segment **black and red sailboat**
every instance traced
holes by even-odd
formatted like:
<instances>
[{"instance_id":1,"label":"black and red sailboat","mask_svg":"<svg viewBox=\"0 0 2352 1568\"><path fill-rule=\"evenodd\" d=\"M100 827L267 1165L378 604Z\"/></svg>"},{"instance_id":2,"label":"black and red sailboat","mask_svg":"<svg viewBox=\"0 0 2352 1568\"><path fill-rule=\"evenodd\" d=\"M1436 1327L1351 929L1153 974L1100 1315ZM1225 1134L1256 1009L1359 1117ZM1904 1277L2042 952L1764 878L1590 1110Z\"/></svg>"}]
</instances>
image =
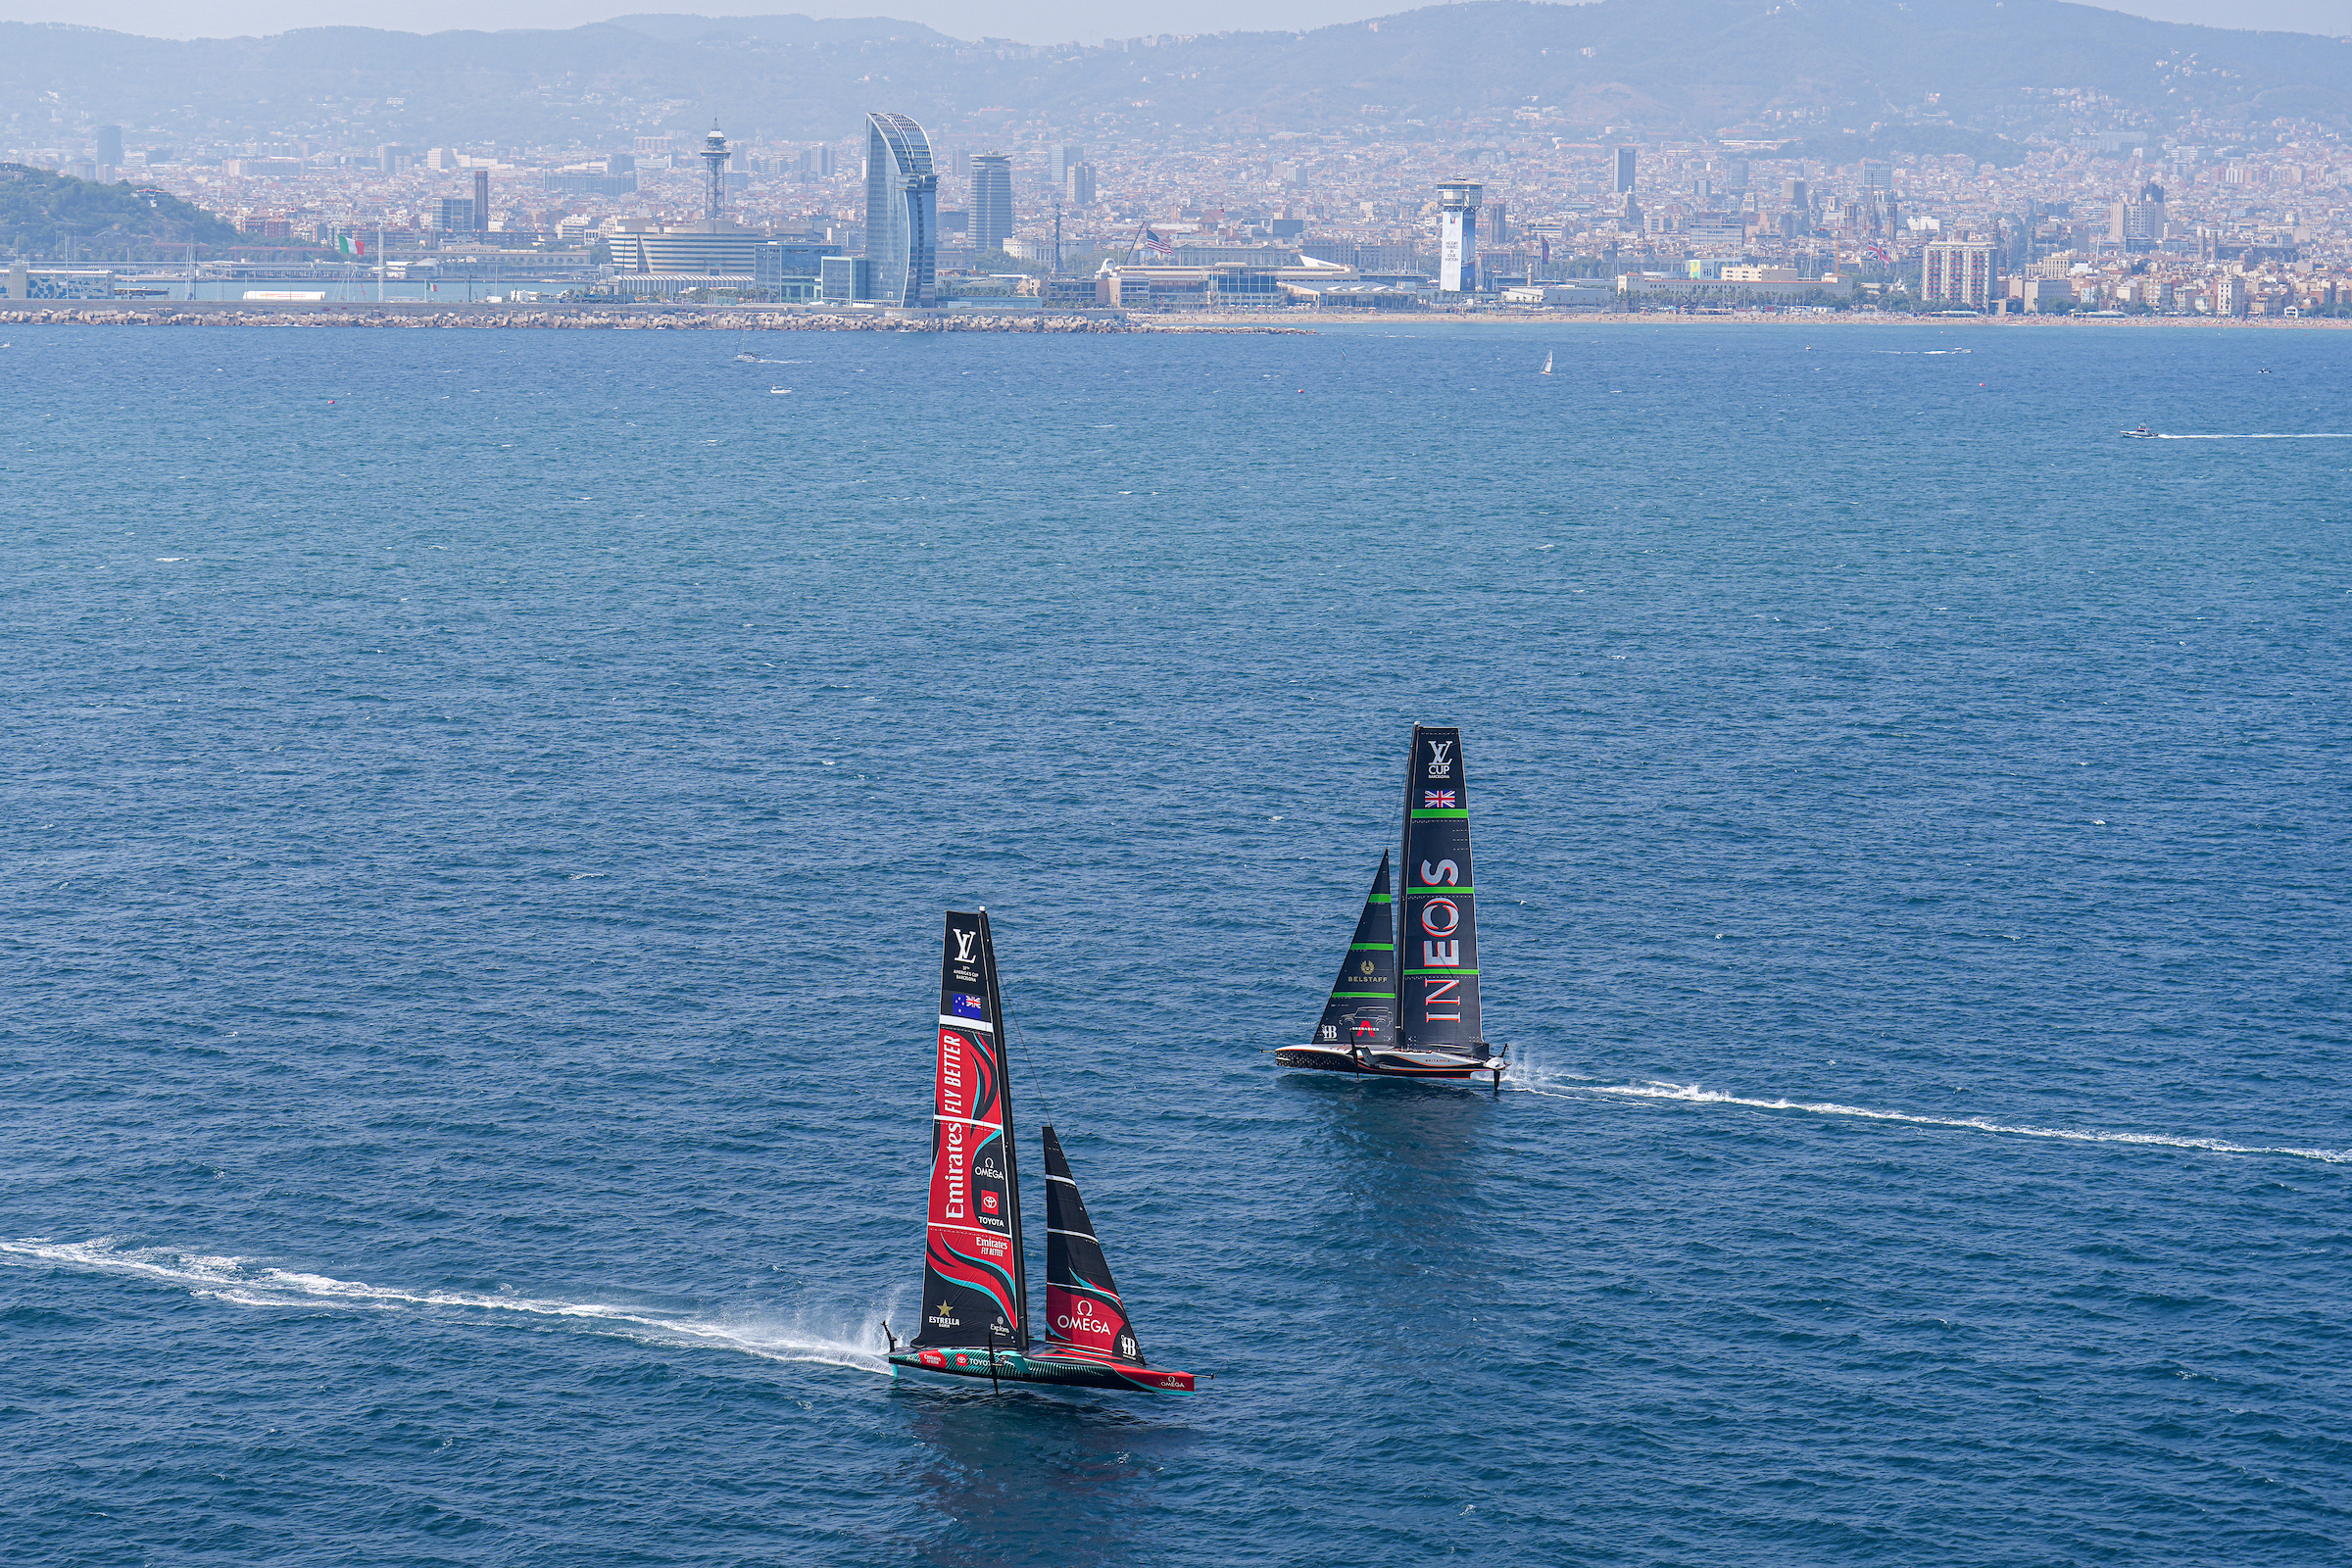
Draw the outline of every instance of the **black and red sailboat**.
<instances>
[{"instance_id":1,"label":"black and red sailboat","mask_svg":"<svg viewBox=\"0 0 2352 1568\"><path fill-rule=\"evenodd\" d=\"M1508 1064L1483 1038L1466 775L1458 728L1415 725L1409 754L1403 815L1400 905L1393 893L1389 857L1384 854L1350 944L1310 1045L1280 1048L1274 1055L1282 1066L1423 1079L1471 1080L1489 1075L1497 1089Z\"/></svg>"},{"instance_id":2,"label":"black and red sailboat","mask_svg":"<svg viewBox=\"0 0 2352 1568\"><path fill-rule=\"evenodd\" d=\"M893 1376L901 1371L989 1382L1191 1394L1195 1375L1152 1366L1146 1360L1054 1130L1042 1128L1047 1184L1047 1302L1043 1337L1032 1340L1003 1006L988 916L984 910L946 916L938 1027L924 1290L919 1331L904 1346L892 1336Z\"/></svg>"}]
</instances>

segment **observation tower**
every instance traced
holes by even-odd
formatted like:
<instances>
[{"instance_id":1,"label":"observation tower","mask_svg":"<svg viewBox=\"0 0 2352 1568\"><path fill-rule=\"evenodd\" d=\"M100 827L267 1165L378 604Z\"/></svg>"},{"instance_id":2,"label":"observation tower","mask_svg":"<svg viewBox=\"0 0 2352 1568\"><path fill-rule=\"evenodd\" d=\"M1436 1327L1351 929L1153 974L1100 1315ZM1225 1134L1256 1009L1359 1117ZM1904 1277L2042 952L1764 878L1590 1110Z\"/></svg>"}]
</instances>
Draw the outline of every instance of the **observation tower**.
<instances>
[{"instance_id":1,"label":"observation tower","mask_svg":"<svg viewBox=\"0 0 2352 1568\"><path fill-rule=\"evenodd\" d=\"M726 139L715 123L705 139L700 155L707 167L705 209L705 221L715 222L722 218L725 199L725 181L724 167L730 155Z\"/></svg>"}]
</instances>

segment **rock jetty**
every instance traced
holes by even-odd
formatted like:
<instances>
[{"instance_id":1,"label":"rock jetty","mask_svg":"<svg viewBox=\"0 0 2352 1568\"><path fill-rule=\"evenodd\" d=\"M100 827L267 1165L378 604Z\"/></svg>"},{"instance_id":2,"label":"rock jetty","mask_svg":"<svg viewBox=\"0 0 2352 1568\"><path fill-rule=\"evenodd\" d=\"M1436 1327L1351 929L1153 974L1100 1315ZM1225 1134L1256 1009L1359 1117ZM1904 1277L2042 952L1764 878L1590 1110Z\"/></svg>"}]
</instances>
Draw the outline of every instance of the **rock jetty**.
<instances>
[{"instance_id":1,"label":"rock jetty","mask_svg":"<svg viewBox=\"0 0 2352 1568\"><path fill-rule=\"evenodd\" d=\"M256 309L113 305L94 301L83 304L0 310L0 324L224 325L293 328L345 327L589 330L839 331L1133 334L1184 332L1299 333L1306 328L1241 323L1231 326L1031 314L912 315L686 311L600 310L595 308L518 309L386 310L366 306Z\"/></svg>"}]
</instances>

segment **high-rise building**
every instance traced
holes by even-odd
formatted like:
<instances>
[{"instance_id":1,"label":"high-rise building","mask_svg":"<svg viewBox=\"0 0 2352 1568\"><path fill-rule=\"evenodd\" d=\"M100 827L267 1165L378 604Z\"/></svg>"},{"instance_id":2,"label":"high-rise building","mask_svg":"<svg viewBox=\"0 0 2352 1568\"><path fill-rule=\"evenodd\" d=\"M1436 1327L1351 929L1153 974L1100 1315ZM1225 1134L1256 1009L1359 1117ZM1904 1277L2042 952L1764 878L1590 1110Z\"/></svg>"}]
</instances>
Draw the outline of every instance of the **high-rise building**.
<instances>
[{"instance_id":1,"label":"high-rise building","mask_svg":"<svg viewBox=\"0 0 2352 1568\"><path fill-rule=\"evenodd\" d=\"M1001 153L976 154L971 158L970 201L972 244L979 251L1001 250L1013 231L1010 158Z\"/></svg>"},{"instance_id":2,"label":"high-rise building","mask_svg":"<svg viewBox=\"0 0 2352 1568\"><path fill-rule=\"evenodd\" d=\"M1080 207L1093 206L1097 200L1097 177L1095 168L1090 164L1080 162L1071 165L1066 172L1063 188L1064 200L1070 205Z\"/></svg>"},{"instance_id":3,"label":"high-rise building","mask_svg":"<svg viewBox=\"0 0 2352 1568\"><path fill-rule=\"evenodd\" d=\"M489 170L477 168L473 171L472 226L476 231L487 231L489 224L490 198L489 187Z\"/></svg>"},{"instance_id":4,"label":"high-rise building","mask_svg":"<svg viewBox=\"0 0 2352 1568\"><path fill-rule=\"evenodd\" d=\"M1063 144L1055 147L1053 154L1051 172L1054 188L1065 188L1070 170L1085 161L1085 148L1079 144Z\"/></svg>"},{"instance_id":5,"label":"high-rise building","mask_svg":"<svg viewBox=\"0 0 2352 1568\"><path fill-rule=\"evenodd\" d=\"M1983 311L1989 309L1999 290L1993 245L1987 241L1931 242L1923 252L1922 299Z\"/></svg>"},{"instance_id":6,"label":"high-rise building","mask_svg":"<svg viewBox=\"0 0 2352 1568\"><path fill-rule=\"evenodd\" d=\"M1865 190L1892 190L1892 165L1886 161L1865 159L1861 163L1862 183Z\"/></svg>"},{"instance_id":7,"label":"high-rise building","mask_svg":"<svg viewBox=\"0 0 2352 1568\"><path fill-rule=\"evenodd\" d=\"M1507 203L1501 200L1486 203L1482 214L1485 236L1488 241L1498 246L1508 243L1510 237L1507 216Z\"/></svg>"},{"instance_id":8,"label":"high-rise building","mask_svg":"<svg viewBox=\"0 0 2352 1568\"><path fill-rule=\"evenodd\" d=\"M1807 181L1800 177L1791 177L1784 179L1783 190L1784 205L1791 209L1806 210L1810 205Z\"/></svg>"},{"instance_id":9,"label":"high-rise building","mask_svg":"<svg viewBox=\"0 0 2352 1568\"><path fill-rule=\"evenodd\" d=\"M878 112L867 115L865 255L865 298L903 307L929 308L936 304L937 182L928 137L920 125L906 116Z\"/></svg>"},{"instance_id":10,"label":"high-rise building","mask_svg":"<svg viewBox=\"0 0 2352 1568\"><path fill-rule=\"evenodd\" d=\"M120 168L123 161L122 129L117 125L108 124L95 127L95 163L104 168Z\"/></svg>"},{"instance_id":11,"label":"high-rise building","mask_svg":"<svg viewBox=\"0 0 2352 1568\"><path fill-rule=\"evenodd\" d=\"M1614 149L1613 160L1613 191L1620 194L1634 190L1636 175L1637 148L1633 146L1620 146Z\"/></svg>"},{"instance_id":12,"label":"high-rise building","mask_svg":"<svg viewBox=\"0 0 2352 1568\"><path fill-rule=\"evenodd\" d=\"M1483 187L1477 182L1458 177L1438 184L1440 259L1439 289L1452 293L1474 293L1478 288L1477 229Z\"/></svg>"},{"instance_id":13,"label":"high-rise building","mask_svg":"<svg viewBox=\"0 0 2352 1568\"><path fill-rule=\"evenodd\" d=\"M439 197L427 217L431 227L442 232L459 232L471 231L474 227L473 204L470 199L460 197Z\"/></svg>"},{"instance_id":14,"label":"high-rise building","mask_svg":"<svg viewBox=\"0 0 2352 1568\"><path fill-rule=\"evenodd\" d=\"M2166 222L2165 194L2160 184L2150 180L2137 192L2113 205L2110 216L2109 238L2127 250L2141 251L2153 249L2163 236Z\"/></svg>"},{"instance_id":15,"label":"high-rise building","mask_svg":"<svg viewBox=\"0 0 2352 1568\"><path fill-rule=\"evenodd\" d=\"M387 143L378 146L378 167L385 172L404 172L413 168L416 156L416 147L407 144Z\"/></svg>"}]
</instances>

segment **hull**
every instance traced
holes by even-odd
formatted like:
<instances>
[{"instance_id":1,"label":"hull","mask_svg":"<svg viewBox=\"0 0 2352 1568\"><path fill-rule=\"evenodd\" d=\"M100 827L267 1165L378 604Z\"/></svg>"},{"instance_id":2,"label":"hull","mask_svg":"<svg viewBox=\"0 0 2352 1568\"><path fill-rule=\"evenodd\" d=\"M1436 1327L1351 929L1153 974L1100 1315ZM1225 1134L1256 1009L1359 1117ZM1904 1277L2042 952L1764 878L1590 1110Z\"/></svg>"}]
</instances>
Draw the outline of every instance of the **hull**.
<instances>
[{"instance_id":1,"label":"hull","mask_svg":"<svg viewBox=\"0 0 2352 1568\"><path fill-rule=\"evenodd\" d=\"M905 1349L890 1353L894 1379L905 1373L991 1385L1013 1383L1063 1387L1189 1395L1196 1392L1194 1374L1127 1363L1069 1347L1058 1346L1029 1352L987 1348Z\"/></svg>"},{"instance_id":2,"label":"hull","mask_svg":"<svg viewBox=\"0 0 2352 1568\"><path fill-rule=\"evenodd\" d=\"M1310 1046L1283 1048L1274 1053L1277 1066L1382 1076L1448 1081L1465 1081L1491 1076L1497 1085L1508 1064L1500 1055L1482 1060L1432 1052L1370 1051L1359 1056L1354 1052Z\"/></svg>"}]
</instances>

